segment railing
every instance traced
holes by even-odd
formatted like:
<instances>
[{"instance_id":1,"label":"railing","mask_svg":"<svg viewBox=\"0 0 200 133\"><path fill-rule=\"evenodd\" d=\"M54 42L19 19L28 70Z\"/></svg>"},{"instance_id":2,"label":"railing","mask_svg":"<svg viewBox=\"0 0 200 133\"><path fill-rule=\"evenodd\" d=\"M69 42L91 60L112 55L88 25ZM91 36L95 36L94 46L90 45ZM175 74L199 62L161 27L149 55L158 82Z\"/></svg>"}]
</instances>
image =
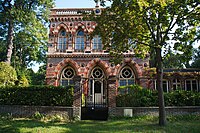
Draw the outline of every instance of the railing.
<instances>
[{"instance_id":1,"label":"railing","mask_svg":"<svg viewBox=\"0 0 200 133\"><path fill-rule=\"evenodd\" d=\"M107 98L106 100L105 95L101 95L100 93L100 95L94 94L95 95L90 95L85 98L85 105L83 106L88 107L107 107ZM94 97L94 102L93 100Z\"/></svg>"},{"instance_id":2,"label":"railing","mask_svg":"<svg viewBox=\"0 0 200 133\"><path fill-rule=\"evenodd\" d=\"M94 8L73 8L69 9L51 9L51 15L80 15L84 13L91 14L94 10Z\"/></svg>"}]
</instances>

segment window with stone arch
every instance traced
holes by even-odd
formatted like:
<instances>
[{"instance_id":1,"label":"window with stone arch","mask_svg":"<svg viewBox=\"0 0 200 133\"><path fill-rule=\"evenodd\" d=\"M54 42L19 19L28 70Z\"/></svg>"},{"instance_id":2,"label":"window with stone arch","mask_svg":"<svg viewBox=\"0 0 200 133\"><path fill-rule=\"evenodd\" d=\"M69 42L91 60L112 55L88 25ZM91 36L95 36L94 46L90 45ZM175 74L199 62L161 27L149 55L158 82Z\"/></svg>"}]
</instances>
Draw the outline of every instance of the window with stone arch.
<instances>
[{"instance_id":1,"label":"window with stone arch","mask_svg":"<svg viewBox=\"0 0 200 133\"><path fill-rule=\"evenodd\" d=\"M85 40L84 31L81 29L79 29L76 35L75 46L75 50L84 50L85 48Z\"/></svg>"},{"instance_id":2,"label":"window with stone arch","mask_svg":"<svg viewBox=\"0 0 200 133\"><path fill-rule=\"evenodd\" d=\"M58 37L58 41L57 50L61 52L67 51L65 50L67 49L69 44L70 44L71 38L71 34L66 32L66 31L63 27L59 32Z\"/></svg>"},{"instance_id":3,"label":"window with stone arch","mask_svg":"<svg viewBox=\"0 0 200 133\"><path fill-rule=\"evenodd\" d=\"M119 74L119 86L127 86L131 85L135 84L135 76L133 70L128 66L126 66L122 68ZM127 89L120 90L120 93L128 93L129 92L129 88L127 87Z\"/></svg>"},{"instance_id":4,"label":"window with stone arch","mask_svg":"<svg viewBox=\"0 0 200 133\"><path fill-rule=\"evenodd\" d=\"M69 66L65 68L64 68L61 74L60 85L63 86L73 85L73 77L75 76L75 72L73 68Z\"/></svg>"},{"instance_id":5,"label":"window with stone arch","mask_svg":"<svg viewBox=\"0 0 200 133\"><path fill-rule=\"evenodd\" d=\"M102 41L100 36L99 35L95 35L92 40L93 45L92 46L92 50L102 50Z\"/></svg>"}]
</instances>

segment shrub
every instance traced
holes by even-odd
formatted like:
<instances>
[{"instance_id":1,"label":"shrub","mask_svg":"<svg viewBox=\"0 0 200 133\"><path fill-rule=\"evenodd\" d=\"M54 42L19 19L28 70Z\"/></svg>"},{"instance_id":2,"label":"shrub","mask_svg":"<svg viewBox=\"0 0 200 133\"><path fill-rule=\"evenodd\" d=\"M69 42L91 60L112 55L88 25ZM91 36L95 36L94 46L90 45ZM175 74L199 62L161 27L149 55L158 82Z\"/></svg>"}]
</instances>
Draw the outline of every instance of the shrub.
<instances>
[{"instance_id":1,"label":"shrub","mask_svg":"<svg viewBox=\"0 0 200 133\"><path fill-rule=\"evenodd\" d=\"M118 93L121 94L130 94L134 93L143 89L142 87L136 84L132 85L124 86L120 86L118 89Z\"/></svg>"},{"instance_id":2,"label":"shrub","mask_svg":"<svg viewBox=\"0 0 200 133\"><path fill-rule=\"evenodd\" d=\"M36 111L32 116L33 119L36 120L43 120L45 116L46 115L39 113L41 112Z\"/></svg>"},{"instance_id":3,"label":"shrub","mask_svg":"<svg viewBox=\"0 0 200 133\"><path fill-rule=\"evenodd\" d=\"M130 88L130 86L127 86L132 90L127 94L121 94L117 95L116 99L116 103L118 107L145 107L154 106L158 106L158 93L157 91L153 91L149 89L138 89L137 87L135 88ZM178 91L173 91L169 93L164 93L165 105L166 106L200 106L200 93L198 92L189 91L177 90Z\"/></svg>"},{"instance_id":4,"label":"shrub","mask_svg":"<svg viewBox=\"0 0 200 133\"><path fill-rule=\"evenodd\" d=\"M56 114L54 115L50 115L47 119L48 121L53 122L69 122L69 117L67 116L65 116L61 114L59 115L60 114Z\"/></svg>"},{"instance_id":5,"label":"shrub","mask_svg":"<svg viewBox=\"0 0 200 133\"><path fill-rule=\"evenodd\" d=\"M8 113L6 114L1 114L0 117L1 120L13 120L13 116L12 113Z\"/></svg>"},{"instance_id":6,"label":"shrub","mask_svg":"<svg viewBox=\"0 0 200 133\"><path fill-rule=\"evenodd\" d=\"M41 112L36 111L32 116L31 118L35 120L47 122L69 122L70 120L69 116L66 114L53 114L47 115L39 113Z\"/></svg>"},{"instance_id":7,"label":"shrub","mask_svg":"<svg viewBox=\"0 0 200 133\"><path fill-rule=\"evenodd\" d=\"M128 86L129 90L130 91L126 94L119 94L116 99L117 106L122 107L131 107L148 106L156 106L158 102L157 101L158 97L157 99L157 91L153 91L149 89L143 89L141 86L137 85L131 85L133 86ZM119 91L124 92L123 89L125 89L128 87L121 87L120 86Z\"/></svg>"},{"instance_id":8,"label":"shrub","mask_svg":"<svg viewBox=\"0 0 200 133\"><path fill-rule=\"evenodd\" d=\"M72 106L73 102L73 87L63 87L45 86L30 86L26 87L16 86L10 87L6 86L8 87L2 87L0 90L0 105L26 105L45 106Z\"/></svg>"},{"instance_id":9,"label":"shrub","mask_svg":"<svg viewBox=\"0 0 200 133\"><path fill-rule=\"evenodd\" d=\"M187 91L179 90L175 90L177 91L173 91L169 93L165 93L164 95L165 99L165 105L168 106L199 106L200 104L200 94L199 92Z\"/></svg>"},{"instance_id":10,"label":"shrub","mask_svg":"<svg viewBox=\"0 0 200 133\"><path fill-rule=\"evenodd\" d=\"M169 115L167 118L167 119L169 122L180 121L192 121L196 120L199 121L200 119L199 115L200 116L199 114L186 114L188 115L184 114L180 114L178 115Z\"/></svg>"},{"instance_id":11,"label":"shrub","mask_svg":"<svg viewBox=\"0 0 200 133\"><path fill-rule=\"evenodd\" d=\"M16 85L21 86L28 86L29 84L29 82L26 76L23 72L19 73L18 74L18 84Z\"/></svg>"},{"instance_id":12,"label":"shrub","mask_svg":"<svg viewBox=\"0 0 200 133\"><path fill-rule=\"evenodd\" d=\"M17 80L17 76L16 72L14 68L8 64L4 62L0 62L0 86L13 85L14 85L16 80Z\"/></svg>"}]
</instances>

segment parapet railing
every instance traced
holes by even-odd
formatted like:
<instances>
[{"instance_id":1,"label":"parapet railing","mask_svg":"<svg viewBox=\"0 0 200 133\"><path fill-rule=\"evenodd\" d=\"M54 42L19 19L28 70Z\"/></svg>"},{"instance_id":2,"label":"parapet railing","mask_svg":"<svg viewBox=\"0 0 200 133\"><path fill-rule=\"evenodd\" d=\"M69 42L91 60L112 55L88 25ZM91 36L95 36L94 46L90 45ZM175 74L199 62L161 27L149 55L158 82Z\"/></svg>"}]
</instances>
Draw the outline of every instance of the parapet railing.
<instances>
[{"instance_id":1,"label":"parapet railing","mask_svg":"<svg viewBox=\"0 0 200 133\"><path fill-rule=\"evenodd\" d=\"M94 8L72 8L68 9L70 8L64 9L65 8L61 9L51 9L51 15L80 15L84 13L91 14L94 10Z\"/></svg>"}]
</instances>

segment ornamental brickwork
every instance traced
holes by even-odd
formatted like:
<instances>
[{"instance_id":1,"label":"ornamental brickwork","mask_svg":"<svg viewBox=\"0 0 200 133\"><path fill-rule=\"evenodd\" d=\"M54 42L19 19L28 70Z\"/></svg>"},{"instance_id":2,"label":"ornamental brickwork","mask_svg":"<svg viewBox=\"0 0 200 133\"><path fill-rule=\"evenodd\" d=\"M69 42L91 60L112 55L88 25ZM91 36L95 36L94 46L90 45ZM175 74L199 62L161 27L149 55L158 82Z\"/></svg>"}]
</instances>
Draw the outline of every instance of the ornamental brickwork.
<instances>
[{"instance_id":1,"label":"ornamental brickwork","mask_svg":"<svg viewBox=\"0 0 200 133\"><path fill-rule=\"evenodd\" d=\"M95 29L96 23L91 21L83 21L83 17L82 13L85 12L89 13L93 12L96 8L82 8L78 9L51 9L51 13L49 19L50 23L49 40L47 58L47 71L46 78L47 84L56 85L60 85L59 81L62 70L69 64L74 69L76 74L84 77L88 77L92 68L98 65L102 68L105 73L107 77L112 76L118 76L119 72L123 66L128 65L133 69L136 78L136 82L139 83L141 79L145 77L144 72L144 67L148 67L149 62L148 61L148 56L146 59L142 60L135 57L133 52L129 52L124 55L124 62L119 65L114 65L109 62L110 56L106 50L98 49L96 50L92 49L92 41L86 37ZM59 32L61 29L66 31L66 32L71 34L70 40L70 44L67 48L60 51L58 49L59 37ZM84 33L84 49L80 50L75 49L76 38L76 34L80 28Z\"/></svg>"},{"instance_id":2,"label":"ornamental brickwork","mask_svg":"<svg viewBox=\"0 0 200 133\"><path fill-rule=\"evenodd\" d=\"M50 25L48 46L47 61L46 82L48 85L61 86L59 85L65 86L73 84L73 78L78 76L81 77L80 86L80 90L74 93L74 102L73 107L78 107L73 113L79 115L80 113L80 106L89 106L92 104L101 105L101 106L106 104L110 109L116 106L116 96L118 93L118 87L133 84L137 84L145 88L156 89L156 75L155 68L149 68L149 55L147 55L145 59L140 59L136 57L133 51L128 51L123 54L124 58L121 64L115 65L110 62L111 56L109 55L109 51L103 49L103 45L99 36L97 34L92 40L89 36L94 30L98 23L88 20L83 20L83 13L91 13L98 10L96 13L100 13L102 9L97 7L95 8L83 8L61 9L51 9L51 13L49 17ZM184 69L180 70L174 69L164 69L163 84L163 90L166 92L179 89L185 90L200 91L200 69ZM83 95L85 100L83 103Z\"/></svg>"},{"instance_id":3,"label":"ornamental brickwork","mask_svg":"<svg viewBox=\"0 0 200 133\"><path fill-rule=\"evenodd\" d=\"M85 92L85 96L89 100L85 102L89 103L95 102L97 104L106 102L110 107L116 107L115 99L117 92L117 88L122 85L138 84L146 88L153 88L153 82L148 73L149 63L149 55L144 59L140 59L136 57L133 51L128 51L124 54L124 58L122 64L115 65L110 62L111 57L108 51L103 49L103 45L101 42L101 38L97 36L90 40L89 34L93 32L97 24L95 22L88 20L83 20L83 13L90 13L94 12L97 8L75 8L71 9L51 9L51 13L49 17L50 25L48 46L47 61L46 82L48 85L52 85L57 86L61 85L63 86L71 84L74 76L81 76L81 85L80 87L83 92ZM74 102L74 106L82 106L78 103ZM80 97L77 101L81 101ZM101 10L99 7L98 12ZM112 80L109 78L112 77Z\"/></svg>"}]
</instances>

